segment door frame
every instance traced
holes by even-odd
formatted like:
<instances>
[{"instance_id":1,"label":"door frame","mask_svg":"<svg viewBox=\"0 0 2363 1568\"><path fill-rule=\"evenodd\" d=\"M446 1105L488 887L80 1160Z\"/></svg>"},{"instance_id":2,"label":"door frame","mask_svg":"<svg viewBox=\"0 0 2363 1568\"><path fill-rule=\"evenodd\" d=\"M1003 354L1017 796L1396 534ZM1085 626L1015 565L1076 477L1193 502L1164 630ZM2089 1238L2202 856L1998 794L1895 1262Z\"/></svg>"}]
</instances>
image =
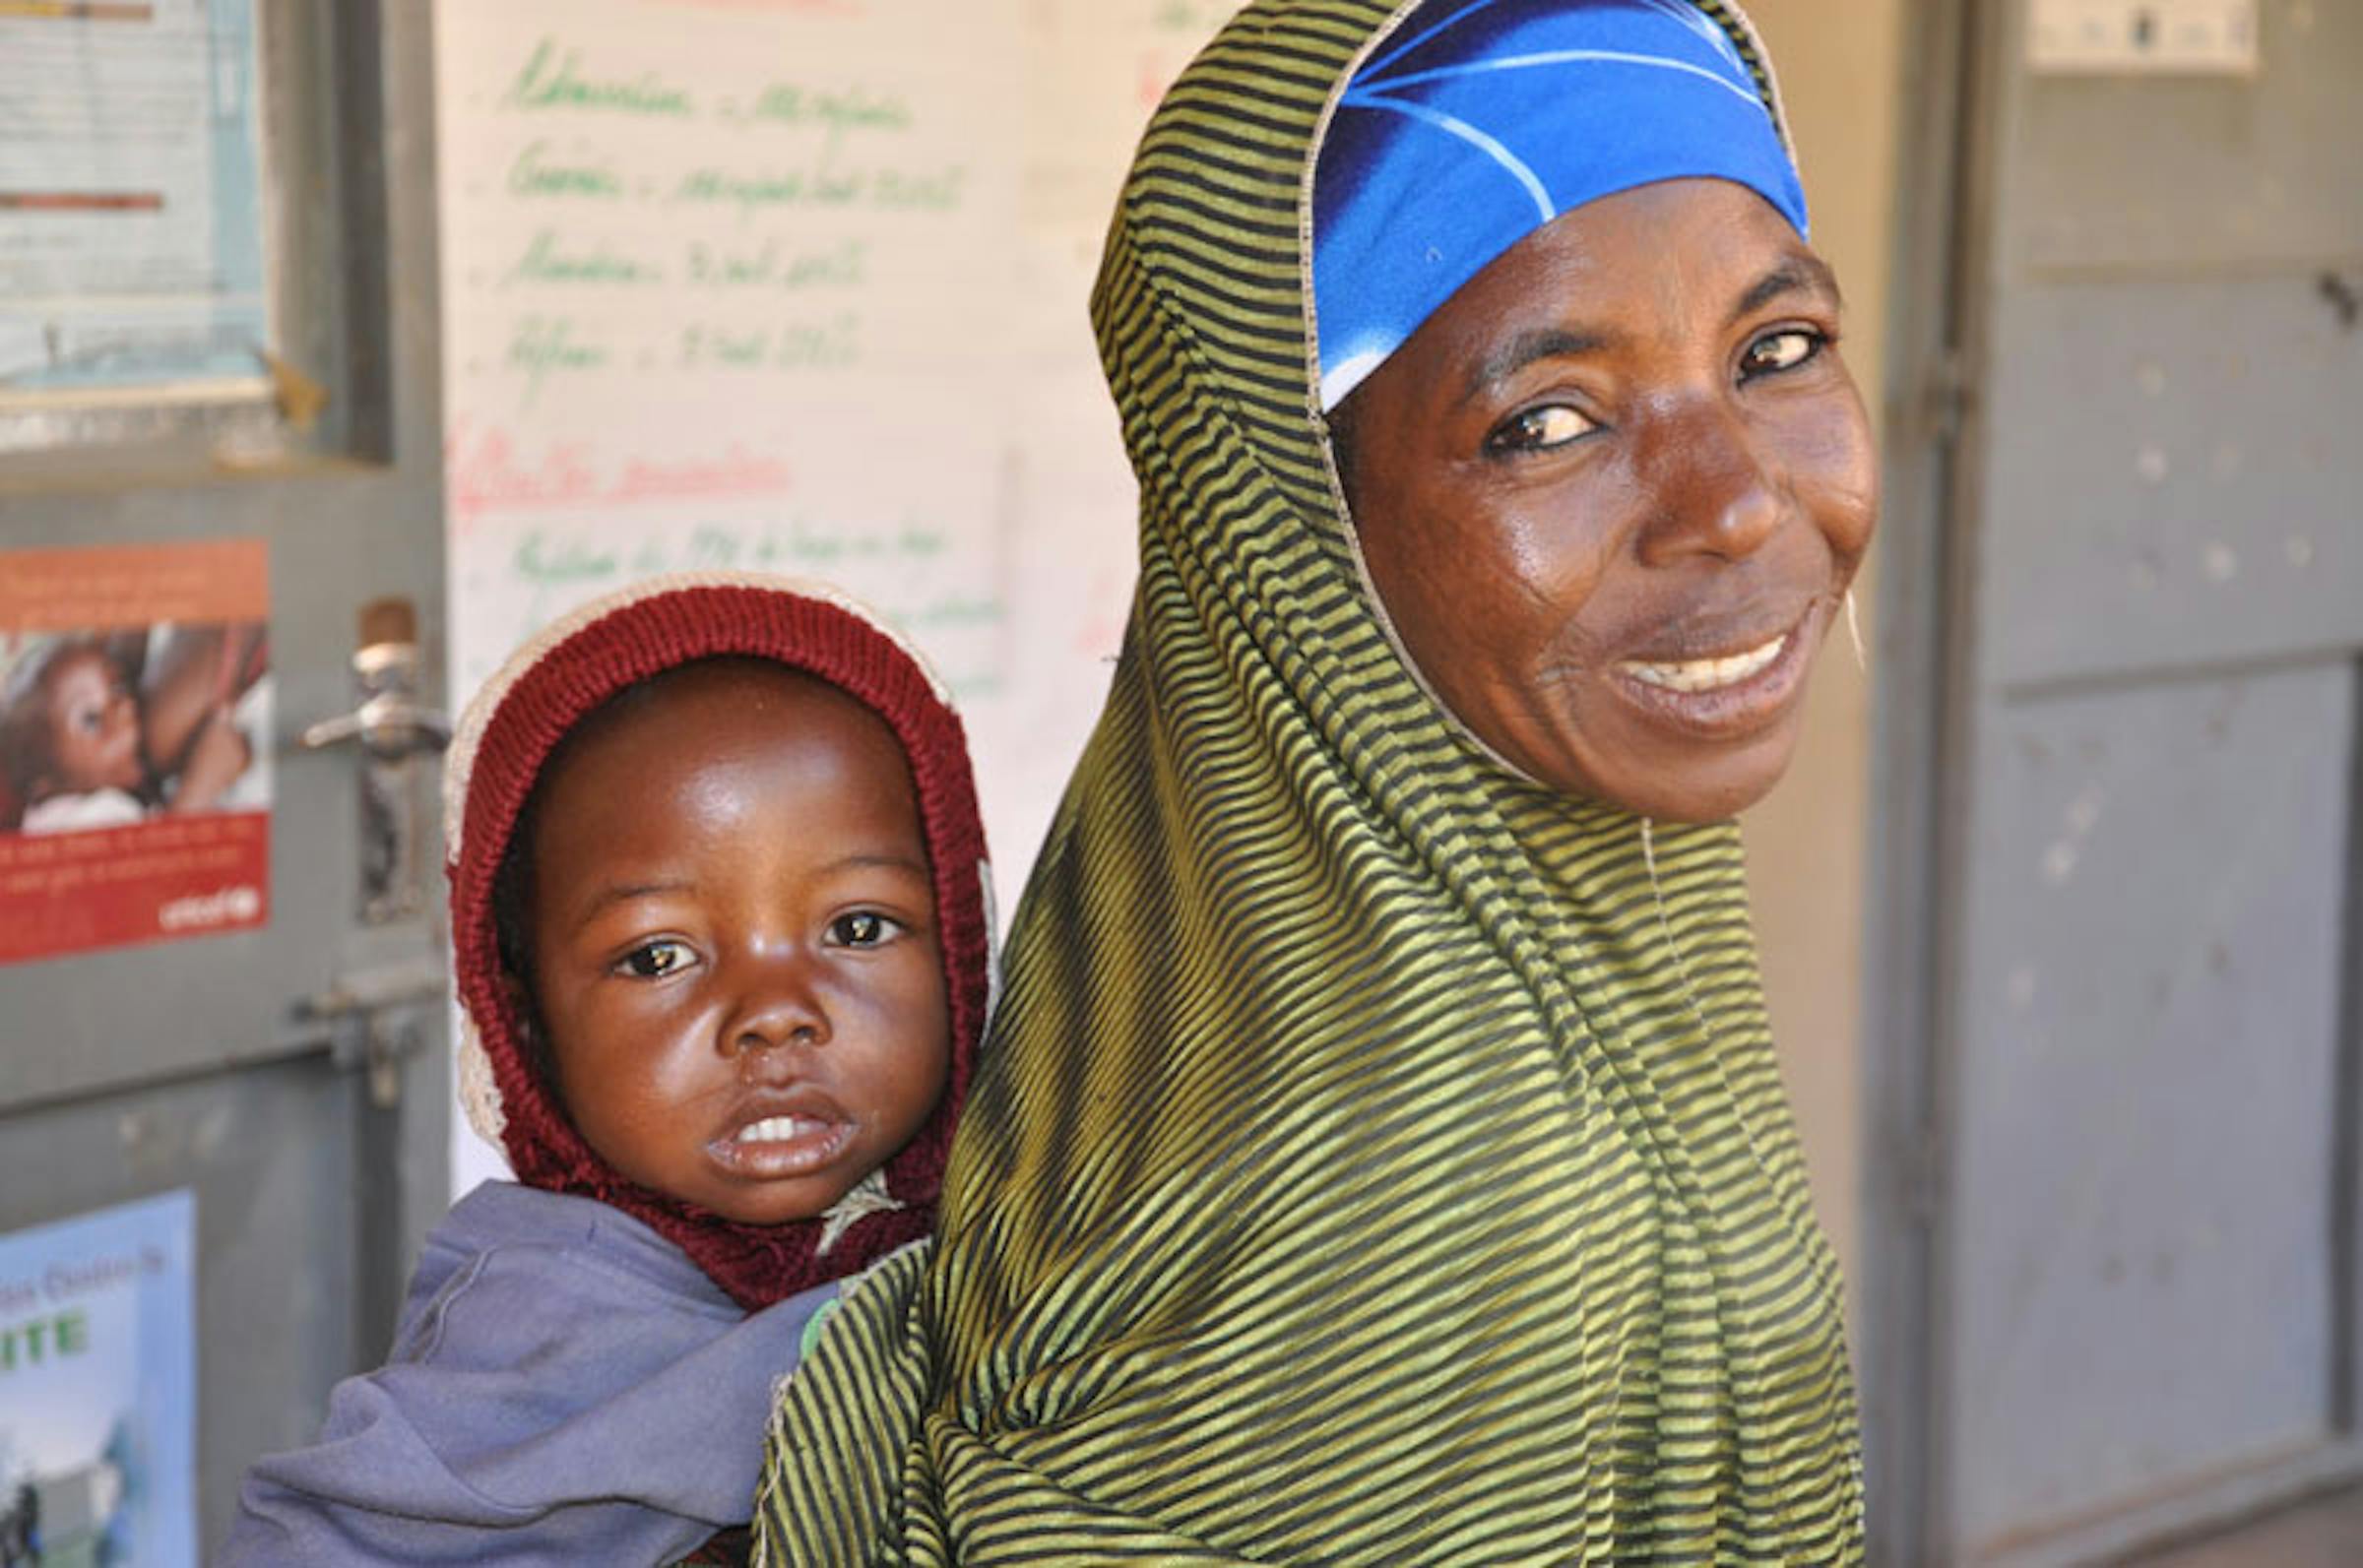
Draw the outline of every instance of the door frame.
<instances>
[{"instance_id":1,"label":"door frame","mask_svg":"<svg viewBox=\"0 0 2363 1568\"><path fill-rule=\"evenodd\" d=\"M273 626L336 619L335 658L275 663L279 784L272 804L273 885L342 886L352 868L301 862L288 817L296 770L337 781L337 794L309 793L326 809L353 812L351 758L299 752L289 740L306 722L352 707L351 588L416 596L424 696L441 698L446 631L432 6L425 0L257 0L273 293L281 305L282 355L332 396L316 427L219 463L216 440L257 409L158 401L76 412L69 440L0 452L0 506L34 548L89 542L164 543L220 530L219 516L239 505L269 515L272 541ZM164 1056L144 1044L53 1074L0 1070L0 1117L34 1121L83 1115L116 1098L287 1071L351 1074L354 1118L319 1128L319 1140L346 1158L319 1205L353 1241L354 1269L317 1320L340 1322L336 1375L381 1361L419 1244L450 1204L448 995L432 777L418 780L427 911L380 929L341 928L321 964L282 975L287 987L254 1003L254 1025ZM206 1337L209 1216L199 1213L192 1305L198 1330L196 1505L200 1555L219 1543L248 1453L212 1447L213 1379L248 1376L250 1347L221 1368ZM287 515L359 505L406 526L345 540L285 526ZM105 1182L145 1197L165 1171L118 1160ZM391 1106L372 1099L363 1082L379 1018L379 1078L395 1087ZM320 1385L288 1418L316 1431L329 1371ZM317 997L339 1002L336 1016L305 1017L287 1009ZM43 964L116 964L113 953L32 961L25 975ZM315 1370L288 1348L271 1347L292 1380ZM337 596L302 592L332 562ZM219 999L216 986L174 1002L192 1012ZM77 1202L38 1219L71 1219L97 1206ZM354 828L336 838L334 852L352 859ZM277 161L288 138L301 139L303 157ZM26 1201L46 1207L54 1196L26 1184ZM291 917L275 897L273 923ZM174 1153L175 1174L196 1158Z\"/></svg>"},{"instance_id":2,"label":"door frame","mask_svg":"<svg viewBox=\"0 0 2363 1568\"><path fill-rule=\"evenodd\" d=\"M1903 93L1913 106L1898 162L1884 462L1884 477L1873 698L1871 822L1865 927L1859 1370L1870 1503L1870 1562L1898 1567L1952 1562L1955 1391L1949 1371L1954 1275L1951 1194L1961 945L1973 741L1984 376L1987 361L2006 94L2026 4L1980 0L1923 0L1907 10ZM2347 839L2343 937L2346 983L2338 1004L2331 1257L2333 1346L2330 1437L2085 1520L2045 1527L1999 1543L1979 1561L2022 1565L2097 1562L2363 1479L2363 816ZM2363 739L2350 765L2350 798L2363 803Z\"/></svg>"},{"instance_id":3,"label":"door frame","mask_svg":"<svg viewBox=\"0 0 2363 1568\"><path fill-rule=\"evenodd\" d=\"M1870 840L1866 877L1859 1363L1872 1563L1902 1568L1932 1561L1949 1535L1943 1447L1951 1400L1945 1369L1947 1075L1956 911L1945 897L1964 852L1961 771L1951 764L1967 750L1967 705L1959 699L1970 660L1972 540L1955 520L1976 517L1976 467L1960 457L1976 443L1974 383L1984 291L1967 276L1982 248L1992 158L1980 130L1992 112L1978 32L1991 30L1993 7L1976 0L1924 0L1906 11L1902 95L1914 108L1902 129L1892 259L1872 712Z\"/></svg>"}]
</instances>

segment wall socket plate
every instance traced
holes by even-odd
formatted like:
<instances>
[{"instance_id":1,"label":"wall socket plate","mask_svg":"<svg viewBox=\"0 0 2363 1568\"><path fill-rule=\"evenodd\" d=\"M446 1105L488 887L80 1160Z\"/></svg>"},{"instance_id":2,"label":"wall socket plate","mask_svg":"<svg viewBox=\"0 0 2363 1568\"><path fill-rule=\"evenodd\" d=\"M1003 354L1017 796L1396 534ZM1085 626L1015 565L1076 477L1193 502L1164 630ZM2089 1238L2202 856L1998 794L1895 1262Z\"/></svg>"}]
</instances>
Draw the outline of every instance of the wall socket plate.
<instances>
[{"instance_id":1,"label":"wall socket plate","mask_svg":"<svg viewBox=\"0 0 2363 1568\"><path fill-rule=\"evenodd\" d=\"M2027 35L2027 63L2037 72L2049 74L2157 74L2254 76L2258 69L2259 5L2256 0L2030 0Z\"/></svg>"}]
</instances>

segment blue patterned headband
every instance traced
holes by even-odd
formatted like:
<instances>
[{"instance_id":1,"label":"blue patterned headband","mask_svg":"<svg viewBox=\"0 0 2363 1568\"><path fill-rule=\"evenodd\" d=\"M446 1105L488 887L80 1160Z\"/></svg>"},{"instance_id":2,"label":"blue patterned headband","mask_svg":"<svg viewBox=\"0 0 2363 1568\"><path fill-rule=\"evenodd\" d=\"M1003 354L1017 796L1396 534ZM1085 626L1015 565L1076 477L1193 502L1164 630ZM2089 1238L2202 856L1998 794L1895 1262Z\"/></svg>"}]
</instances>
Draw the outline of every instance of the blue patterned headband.
<instances>
[{"instance_id":1,"label":"blue patterned headband","mask_svg":"<svg viewBox=\"0 0 2363 1568\"><path fill-rule=\"evenodd\" d=\"M1803 192L1793 161L1746 65L1722 28L1684 0L1430 0L1416 9L1353 79L1339 103L1315 169L1313 266L1323 410L1331 409L1455 291L1501 253L1560 215L1597 198L1665 179L1708 175L1744 184L1768 200L1803 236L1808 227Z\"/></svg>"}]
</instances>

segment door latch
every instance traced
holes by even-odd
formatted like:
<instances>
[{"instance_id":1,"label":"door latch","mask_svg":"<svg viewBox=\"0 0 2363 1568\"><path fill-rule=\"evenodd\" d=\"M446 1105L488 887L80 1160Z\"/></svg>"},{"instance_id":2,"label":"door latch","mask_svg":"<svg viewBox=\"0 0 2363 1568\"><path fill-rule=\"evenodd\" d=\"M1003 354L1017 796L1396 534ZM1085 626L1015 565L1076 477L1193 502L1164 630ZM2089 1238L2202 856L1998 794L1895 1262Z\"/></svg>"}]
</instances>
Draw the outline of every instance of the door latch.
<instances>
[{"instance_id":1,"label":"door latch","mask_svg":"<svg viewBox=\"0 0 2363 1568\"><path fill-rule=\"evenodd\" d=\"M425 869L422 859L420 754L437 755L451 740L449 718L419 702L419 656L415 609L408 598L388 597L361 606L358 647L351 659L359 700L351 712L308 725L299 739L306 751L351 745L360 748L359 917L365 924L380 925L416 916L425 905Z\"/></svg>"},{"instance_id":2,"label":"door latch","mask_svg":"<svg viewBox=\"0 0 2363 1568\"><path fill-rule=\"evenodd\" d=\"M395 969L372 971L339 980L329 989L298 1001L292 1011L296 1034L282 1044L326 1046L332 1063L341 1069L365 1073L370 1102L378 1110L392 1110L401 1100L403 1064L424 1047L426 1037L418 1010L443 1003L446 994L444 975L439 965L422 963Z\"/></svg>"}]
</instances>

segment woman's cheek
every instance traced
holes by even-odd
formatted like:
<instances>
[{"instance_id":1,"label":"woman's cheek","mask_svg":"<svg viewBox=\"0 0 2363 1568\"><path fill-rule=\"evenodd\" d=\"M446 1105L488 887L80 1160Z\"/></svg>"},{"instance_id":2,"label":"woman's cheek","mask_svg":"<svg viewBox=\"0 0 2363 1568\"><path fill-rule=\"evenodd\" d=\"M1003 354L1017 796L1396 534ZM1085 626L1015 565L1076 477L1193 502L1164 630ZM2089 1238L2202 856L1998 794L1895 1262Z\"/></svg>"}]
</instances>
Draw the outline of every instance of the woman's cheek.
<instances>
[{"instance_id":1,"label":"woman's cheek","mask_svg":"<svg viewBox=\"0 0 2363 1568\"><path fill-rule=\"evenodd\" d=\"M1801 460L1795 471L1799 497L1849 578L1876 530L1880 500L1878 463L1867 420L1850 385L1837 406L1823 408L1795 444Z\"/></svg>"}]
</instances>

